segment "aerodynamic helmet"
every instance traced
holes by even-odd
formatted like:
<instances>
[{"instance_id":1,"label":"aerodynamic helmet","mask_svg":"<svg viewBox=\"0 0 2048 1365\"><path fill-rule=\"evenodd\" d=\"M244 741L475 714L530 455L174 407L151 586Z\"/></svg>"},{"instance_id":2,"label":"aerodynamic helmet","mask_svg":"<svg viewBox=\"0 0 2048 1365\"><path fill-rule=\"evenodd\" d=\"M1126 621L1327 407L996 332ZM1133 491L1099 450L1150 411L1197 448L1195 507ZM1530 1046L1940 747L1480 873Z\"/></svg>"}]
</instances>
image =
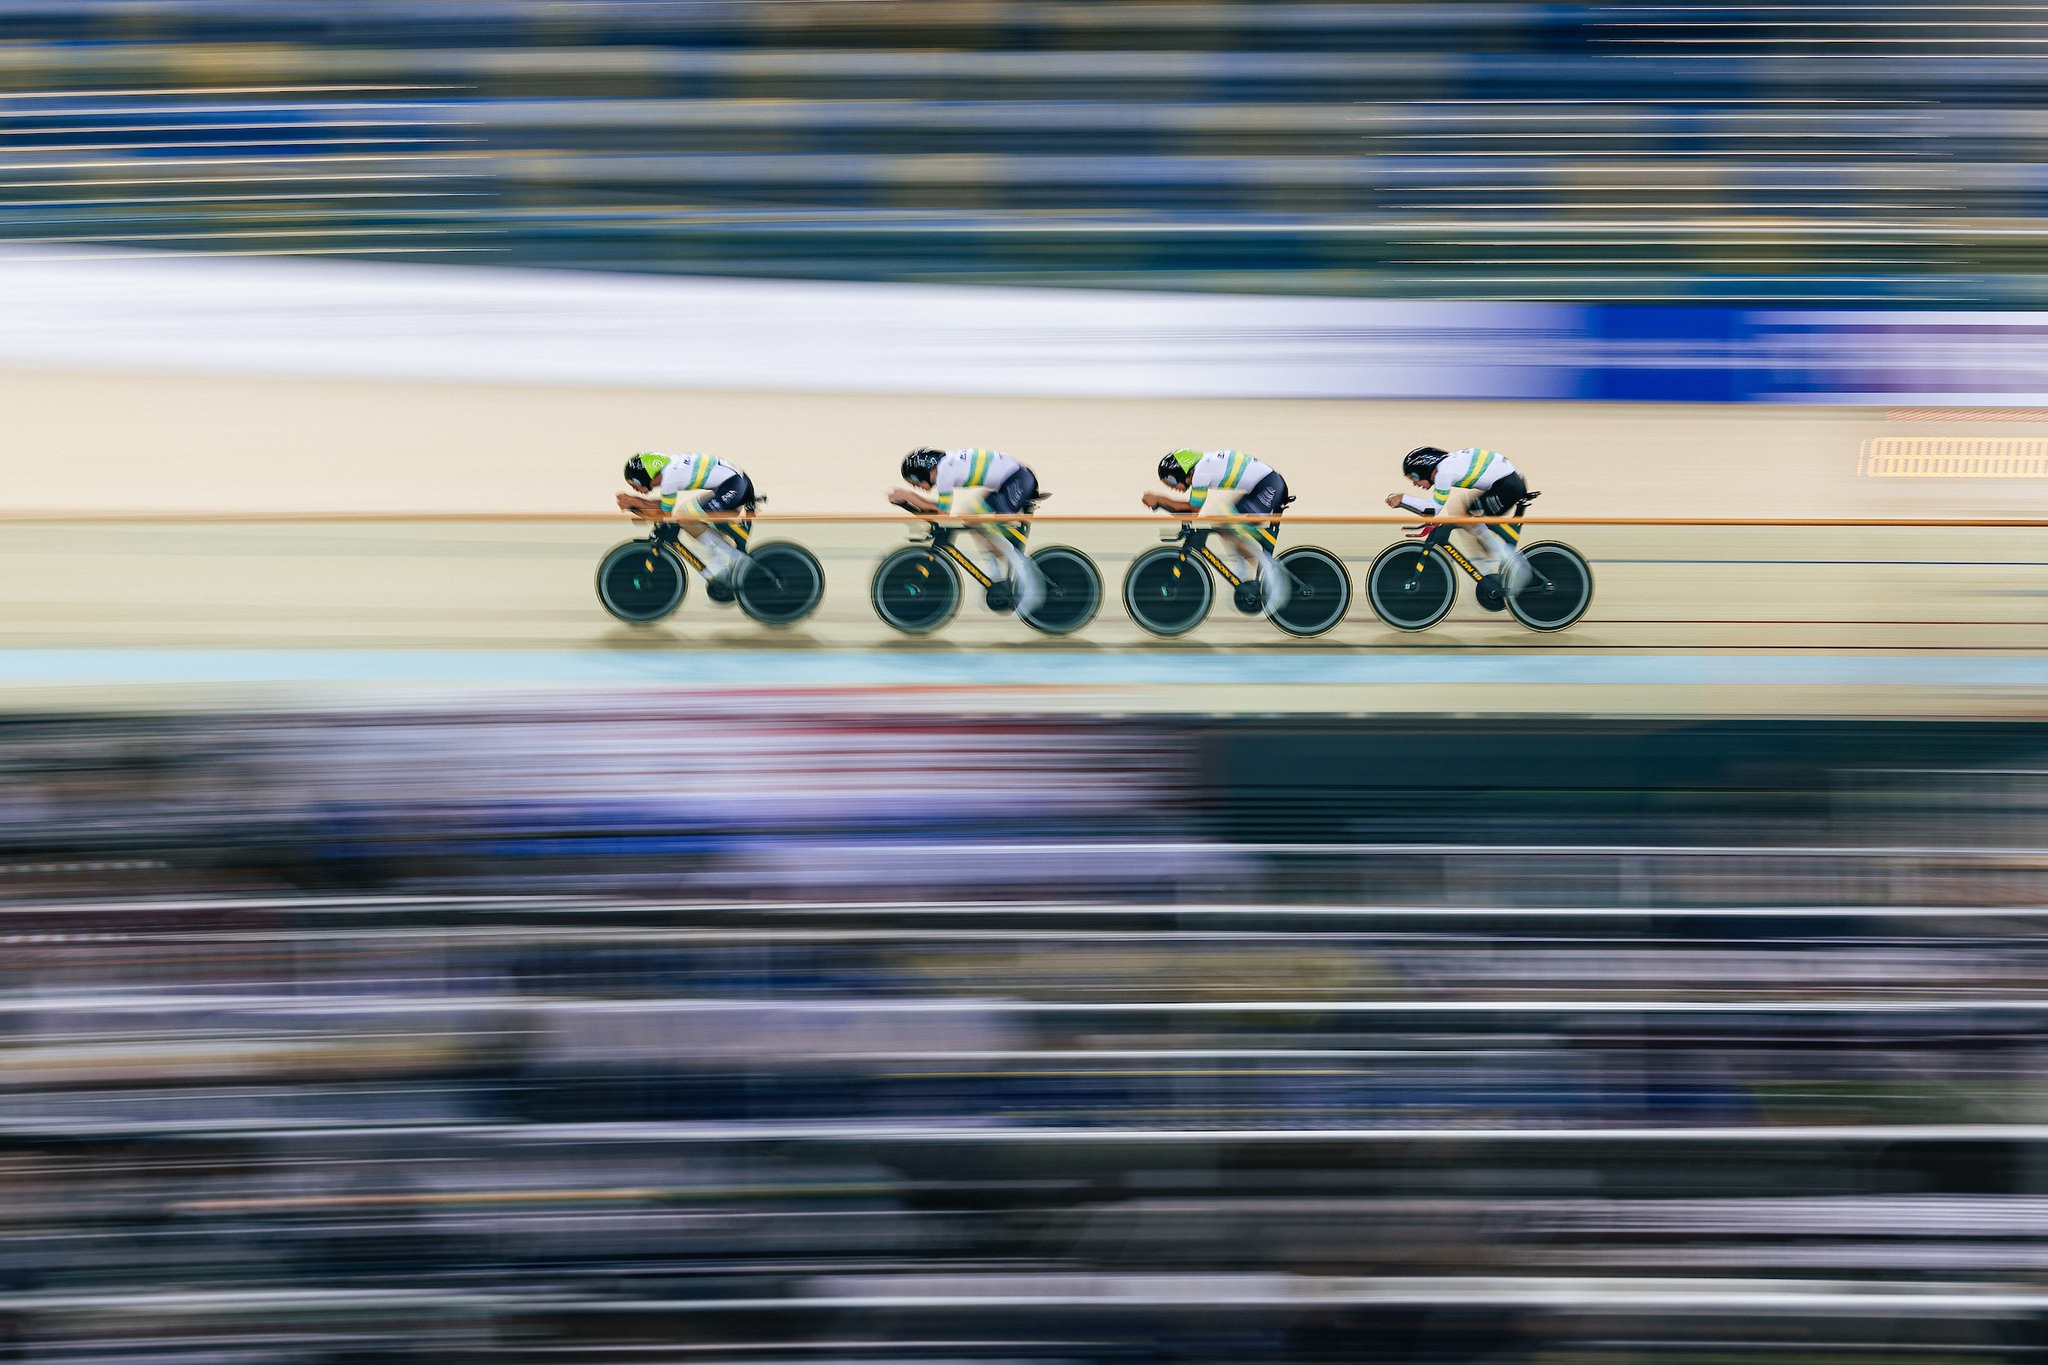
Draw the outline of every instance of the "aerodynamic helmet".
<instances>
[{"instance_id":1,"label":"aerodynamic helmet","mask_svg":"<svg viewBox=\"0 0 2048 1365\"><path fill-rule=\"evenodd\" d=\"M945 452L932 448L917 448L904 457L901 467L901 476L907 482L913 484L928 484L932 482L937 467L944 457Z\"/></svg>"},{"instance_id":2,"label":"aerodynamic helmet","mask_svg":"<svg viewBox=\"0 0 2048 1365\"><path fill-rule=\"evenodd\" d=\"M651 452L638 452L625 463L624 476L626 483L643 492L648 491L659 477L662 471L670 462L670 457Z\"/></svg>"},{"instance_id":3,"label":"aerodynamic helmet","mask_svg":"<svg viewBox=\"0 0 2048 1365\"><path fill-rule=\"evenodd\" d=\"M1192 470L1202 457L1201 452L1183 449L1174 451L1161 458L1158 467L1158 475L1161 481L1172 486L1184 486L1190 482Z\"/></svg>"},{"instance_id":4,"label":"aerodynamic helmet","mask_svg":"<svg viewBox=\"0 0 2048 1365\"><path fill-rule=\"evenodd\" d=\"M1436 447L1422 446L1413 449L1404 456L1402 463L1403 475L1410 479L1428 479L1432 477L1437 464L1446 458L1447 452Z\"/></svg>"}]
</instances>

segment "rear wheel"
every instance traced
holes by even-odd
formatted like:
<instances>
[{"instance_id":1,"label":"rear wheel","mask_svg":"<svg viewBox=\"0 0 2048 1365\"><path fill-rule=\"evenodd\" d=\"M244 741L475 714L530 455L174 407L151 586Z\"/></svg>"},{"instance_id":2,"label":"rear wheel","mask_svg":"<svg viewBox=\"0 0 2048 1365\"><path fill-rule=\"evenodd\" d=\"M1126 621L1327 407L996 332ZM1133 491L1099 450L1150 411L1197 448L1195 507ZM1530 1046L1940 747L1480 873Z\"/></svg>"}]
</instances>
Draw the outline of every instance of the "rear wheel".
<instances>
[{"instance_id":1,"label":"rear wheel","mask_svg":"<svg viewBox=\"0 0 2048 1365\"><path fill-rule=\"evenodd\" d=\"M618 620L637 625L653 624L674 612L683 601L688 584L684 569L675 555L650 538L620 543L601 558L596 577L597 594L603 607Z\"/></svg>"},{"instance_id":2,"label":"rear wheel","mask_svg":"<svg viewBox=\"0 0 2048 1365\"><path fill-rule=\"evenodd\" d=\"M1572 625L1587 611L1593 596L1593 579L1589 564L1575 549L1558 542L1544 542L1522 547L1522 552L1539 578L1507 598L1508 609L1524 625L1536 631L1557 631Z\"/></svg>"},{"instance_id":3,"label":"rear wheel","mask_svg":"<svg viewBox=\"0 0 2048 1365\"><path fill-rule=\"evenodd\" d=\"M1054 546L1036 551L1030 558L1042 577L1043 597L1036 609L1022 619L1032 628L1050 635L1066 635L1079 630L1093 620L1100 606L1102 589L1099 571L1087 556L1070 547Z\"/></svg>"},{"instance_id":4,"label":"rear wheel","mask_svg":"<svg viewBox=\"0 0 2048 1365\"><path fill-rule=\"evenodd\" d=\"M916 545L903 548L885 558L874 574L870 595L876 613L887 624L904 633L919 635L936 631L953 618L961 602L960 578L950 564L926 546Z\"/></svg>"},{"instance_id":5,"label":"rear wheel","mask_svg":"<svg viewBox=\"0 0 2048 1365\"><path fill-rule=\"evenodd\" d=\"M824 592L824 576L820 563L807 549L790 542L771 542L754 547L737 585L738 600L743 610L755 620L770 626L788 626L801 620L815 610Z\"/></svg>"},{"instance_id":6,"label":"rear wheel","mask_svg":"<svg viewBox=\"0 0 2048 1365\"><path fill-rule=\"evenodd\" d=\"M1127 611L1135 622L1152 634L1169 638L1184 634L1200 624L1209 611L1215 591L1206 566L1177 546L1159 546L1136 557L1124 579L1123 594Z\"/></svg>"},{"instance_id":7,"label":"rear wheel","mask_svg":"<svg viewBox=\"0 0 2048 1365\"><path fill-rule=\"evenodd\" d=\"M1288 599L1286 605L1270 616L1276 626L1298 637L1315 637L1335 627L1344 617L1350 604L1351 584L1347 571L1336 555L1317 547L1305 546L1289 550L1276 557L1276 566L1288 576Z\"/></svg>"},{"instance_id":8,"label":"rear wheel","mask_svg":"<svg viewBox=\"0 0 2048 1365\"><path fill-rule=\"evenodd\" d=\"M1390 546L1375 558L1368 571L1368 597L1373 610L1386 624L1404 631L1421 631L1441 621L1455 601L1456 585L1448 558L1419 542Z\"/></svg>"}]
</instances>

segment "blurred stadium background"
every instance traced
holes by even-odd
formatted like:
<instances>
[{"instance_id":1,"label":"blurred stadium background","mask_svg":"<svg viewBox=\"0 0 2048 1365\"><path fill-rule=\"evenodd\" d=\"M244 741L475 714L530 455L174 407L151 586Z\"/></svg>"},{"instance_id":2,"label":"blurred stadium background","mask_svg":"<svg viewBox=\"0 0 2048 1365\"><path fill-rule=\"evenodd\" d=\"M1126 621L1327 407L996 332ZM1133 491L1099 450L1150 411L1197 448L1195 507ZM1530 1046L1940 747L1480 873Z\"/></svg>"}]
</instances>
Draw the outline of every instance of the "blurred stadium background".
<instances>
[{"instance_id":1,"label":"blurred stadium background","mask_svg":"<svg viewBox=\"0 0 2048 1365\"><path fill-rule=\"evenodd\" d=\"M2042 15L2035 6L1190 3L916 0L660 3L536 0L28 0L7 6L7 237L188 250L438 255L467 252L524 264L719 274L1320 292L1436 298L1791 299L2040 302Z\"/></svg>"},{"instance_id":2,"label":"blurred stadium background","mask_svg":"<svg viewBox=\"0 0 2048 1365\"><path fill-rule=\"evenodd\" d=\"M14 0L0 5L0 736L0 1358L49 1365L364 1365L452 1361L926 1365L1227 1365L1231 1362L2021 1362L2048 1353L2048 662L2043 656L2044 178L2040 7L583 0ZM1352 619L1314 643L1233 619L1164 645L1117 617L1061 643L988 618L909 642L873 622L864 577L901 528L816 519L876 507L906 446L1002 444L1042 470L1058 513L1124 513L1169 445L1242 445L1281 464L1313 516L1371 511L1410 444L1488 444L1530 468L1551 515L2008 518L2006 527L1570 526L1601 579L1593 615L1552 639L1467 609L1424 638ZM828 564L825 609L779 637L691 601L671 625L636 633L605 618L589 590L619 460L648 445L732 455ZM1068 523L1112 584L1155 527ZM1361 567L1395 526L1291 527Z\"/></svg>"}]
</instances>

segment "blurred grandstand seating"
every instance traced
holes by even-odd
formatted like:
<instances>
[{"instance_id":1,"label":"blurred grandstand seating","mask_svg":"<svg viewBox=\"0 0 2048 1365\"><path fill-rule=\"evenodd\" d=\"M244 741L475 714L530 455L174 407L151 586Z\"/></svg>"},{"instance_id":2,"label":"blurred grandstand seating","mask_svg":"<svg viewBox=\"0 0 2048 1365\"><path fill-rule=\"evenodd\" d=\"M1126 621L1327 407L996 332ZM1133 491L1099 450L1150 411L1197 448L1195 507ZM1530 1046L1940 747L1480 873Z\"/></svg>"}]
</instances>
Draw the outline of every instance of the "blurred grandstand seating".
<instances>
[{"instance_id":1,"label":"blurred grandstand seating","mask_svg":"<svg viewBox=\"0 0 2048 1365\"><path fill-rule=\"evenodd\" d=\"M1965 301L2038 305L2048 294L2033 245L2044 230L2039 162L2048 24L2036 11L1943 4L1683 7L1524 4L968 3L964 0L558 3L547 0L264 0L33 0L8 7L0 123L8 148L0 231L9 240L242 253L364 253L648 271L1515 298Z\"/></svg>"},{"instance_id":2,"label":"blurred grandstand seating","mask_svg":"<svg viewBox=\"0 0 2048 1365\"><path fill-rule=\"evenodd\" d=\"M1518 788L1436 805L1423 797L1445 737L1382 721L1303 732L1281 722L820 716L786 704L703 713L684 726L573 708L18 720L8 730L0 899L0 1358L50 1363L732 1360L1219 1365L1232 1361L2036 1360L2048 1239L2048 977L2038 851L2003 844L2040 806L2042 726L1577 723L1580 765L1545 760L1568 727L1462 732L1450 741L1519 763ZM1689 865L1661 854L1724 831L1733 804L1764 851ZM1578 868L1570 887L1525 875L1525 813ZM1769 884L1770 853L1796 841L1834 880ZM1257 811L1340 844L1275 844ZM1434 883L1414 879L1415 840L1435 841ZM1002 765L949 771L974 739ZM1301 778L1300 804L1273 810L1281 773Z\"/></svg>"}]
</instances>

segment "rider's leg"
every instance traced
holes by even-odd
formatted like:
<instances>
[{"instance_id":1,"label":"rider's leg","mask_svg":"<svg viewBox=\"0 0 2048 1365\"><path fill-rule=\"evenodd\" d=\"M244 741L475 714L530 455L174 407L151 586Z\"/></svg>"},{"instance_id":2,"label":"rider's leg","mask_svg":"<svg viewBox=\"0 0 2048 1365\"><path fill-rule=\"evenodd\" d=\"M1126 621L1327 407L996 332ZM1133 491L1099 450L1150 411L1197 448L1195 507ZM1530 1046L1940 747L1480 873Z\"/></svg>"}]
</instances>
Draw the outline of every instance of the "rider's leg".
<instances>
[{"instance_id":1,"label":"rider's leg","mask_svg":"<svg viewBox=\"0 0 2048 1365\"><path fill-rule=\"evenodd\" d=\"M1533 567L1518 548L1522 527L1508 522L1475 528L1477 536L1502 579L1504 587L1509 594L1520 592L1534 577Z\"/></svg>"},{"instance_id":2,"label":"rider's leg","mask_svg":"<svg viewBox=\"0 0 2048 1365\"><path fill-rule=\"evenodd\" d=\"M1513 547L1520 534L1520 527L1511 528L1513 535L1500 534L1504 526L1486 525L1467 525L1443 529L1463 534L1473 546L1470 557L1482 573L1498 573L1505 591L1516 592L1526 583L1529 571L1526 559ZM1482 516L1494 514L1483 500L1485 495L1476 490L1454 489L1439 513L1444 517Z\"/></svg>"},{"instance_id":3,"label":"rider's leg","mask_svg":"<svg viewBox=\"0 0 2048 1365\"><path fill-rule=\"evenodd\" d=\"M1273 555L1278 536L1269 523L1237 521L1225 523L1226 541L1244 570L1242 576L1248 579L1256 576L1262 585L1264 606L1268 614L1283 609L1290 598L1290 585L1285 571L1279 567ZM1255 514L1276 510L1277 498L1284 497L1284 483L1271 498L1257 498L1263 483L1251 490L1213 490L1204 503L1203 513L1216 515Z\"/></svg>"},{"instance_id":4,"label":"rider's leg","mask_svg":"<svg viewBox=\"0 0 2048 1365\"><path fill-rule=\"evenodd\" d=\"M964 525L972 535L972 542L986 553L973 557L979 568L994 581L1009 580L1015 585L1021 610L1027 577L1018 573L1017 557L1013 557L1014 548L1000 530L1006 524L976 521ZM989 514L988 490L978 487L955 490L948 511L964 516L976 516ZM1028 576L1030 568L1026 560L1025 567Z\"/></svg>"},{"instance_id":5,"label":"rider's leg","mask_svg":"<svg viewBox=\"0 0 2048 1365\"><path fill-rule=\"evenodd\" d=\"M1240 523L1231 524L1229 543L1247 560L1262 585L1264 607L1268 614L1284 609L1290 599L1290 582L1284 569L1278 565L1274 553L1278 537L1268 523Z\"/></svg>"},{"instance_id":6,"label":"rider's leg","mask_svg":"<svg viewBox=\"0 0 2048 1365\"><path fill-rule=\"evenodd\" d=\"M1002 558L1015 589L1018 615L1029 615L1042 603L1045 593L1043 577L1025 552L1029 531L1029 522L978 523L983 540ZM1028 510L1038 494L1035 478L1028 470L1018 469L999 486L989 491L983 501L985 510L997 514L1020 513Z\"/></svg>"},{"instance_id":7,"label":"rider's leg","mask_svg":"<svg viewBox=\"0 0 2048 1365\"><path fill-rule=\"evenodd\" d=\"M976 528L985 543L991 547L1004 564L1010 581L1016 586L1016 614L1027 615L1036 610L1044 598L1043 577L1024 551L1028 536L1028 523L979 523Z\"/></svg>"},{"instance_id":8,"label":"rider's leg","mask_svg":"<svg viewBox=\"0 0 2048 1365\"><path fill-rule=\"evenodd\" d=\"M678 522L704 552L707 577L730 586L736 582L738 572L748 561L746 553L747 532L740 524L728 519L750 506L754 493L751 483L742 476L729 479L715 489L694 494L690 510L719 517L716 521L692 519Z\"/></svg>"},{"instance_id":9,"label":"rider's leg","mask_svg":"<svg viewBox=\"0 0 2048 1365\"><path fill-rule=\"evenodd\" d=\"M672 509L673 519L679 531L690 538L700 552L706 576L714 578L729 570L736 555L730 543L700 516L711 496L707 490L693 490L678 495Z\"/></svg>"},{"instance_id":10,"label":"rider's leg","mask_svg":"<svg viewBox=\"0 0 2048 1365\"><path fill-rule=\"evenodd\" d=\"M1519 524L1504 522L1468 528L1489 571L1499 574L1505 591L1511 594L1521 591L1535 576L1532 566L1518 548L1523 529ZM1502 516L1527 496L1526 486L1518 473L1509 475L1492 489L1484 492L1473 490L1455 503L1462 509L1461 515L1482 516Z\"/></svg>"}]
</instances>

